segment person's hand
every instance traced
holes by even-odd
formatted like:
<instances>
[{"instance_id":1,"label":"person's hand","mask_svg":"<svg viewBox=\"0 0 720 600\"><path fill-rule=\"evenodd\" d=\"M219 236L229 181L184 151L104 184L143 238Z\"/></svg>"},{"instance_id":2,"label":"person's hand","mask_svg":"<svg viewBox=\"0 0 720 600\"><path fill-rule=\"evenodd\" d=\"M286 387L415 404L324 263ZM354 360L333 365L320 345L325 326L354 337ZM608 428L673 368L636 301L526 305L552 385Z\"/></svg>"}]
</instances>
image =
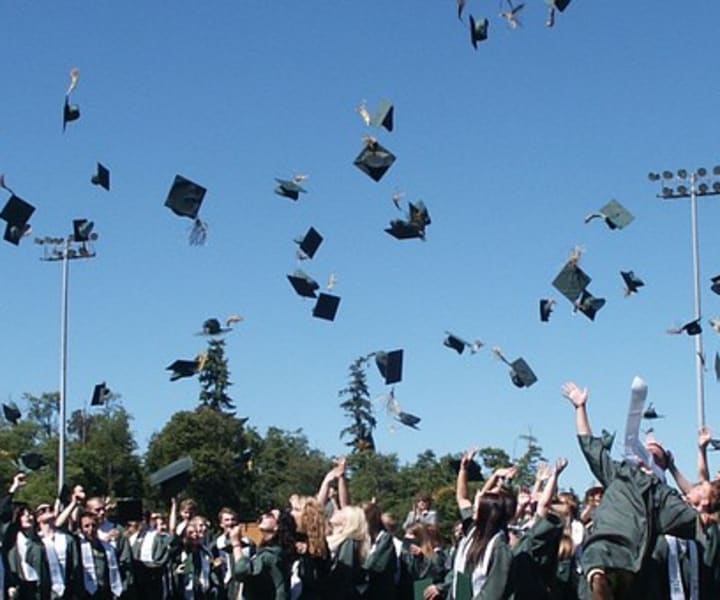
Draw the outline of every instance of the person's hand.
<instances>
[{"instance_id":1,"label":"person's hand","mask_svg":"<svg viewBox=\"0 0 720 600\"><path fill-rule=\"evenodd\" d=\"M8 493L13 494L19 489L25 486L27 482L26 475L23 473L17 473L14 477L10 488Z\"/></svg>"},{"instance_id":2,"label":"person's hand","mask_svg":"<svg viewBox=\"0 0 720 600\"><path fill-rule=\"evenodd\" d=\"M566 458L562 457L557 459L555 464L554 469L556 476L558 476L564 471L568 464L568 460Z\"/></svg>"},{"instance_id":3,"label":"person's hand","mask_svg":"<svg viewBox=\"0 0 720 600\"><path fill-rule=\"evenodd\" d=\"M712 435L711 430L707 427L703 426L699 431L698 441L698 445L701 450L705 450L712 439Z\"/></svg>"},{"instance_id":4,"label":"person's hand","mask_svg":"<svg viewBox=\"0 0 720 600\"><path fill-rule=\"evenodd\" d=\"M413 556L417 556L423 553L420 547L412 543L409 547L409 551Z\"/></svg>"},{"instance_id":5,"label":"person's hand","mask_svg":"<svg viewBox=\"0 0 720 600\"><path fill-rule=\"evenodd\" d=\"M175 570L175 574L179 575L183 575L185 572L185 563L183 562L178 565Z\"/></svg>"},{"instance_id":6,"label":"person's hand","mask_svg":"<svg viewBox=\"0 0 720 600\"><path fill-rule=\"evenodd\" d=\"M441 593L438 587L434 584L429 586L424 590L423 595L424 600L434 600L441 597Z\"/></svg>"},{"instance_id":7,"label":"person's hand","mask_svg":"<svg viewBox=\"0 0 720 600\"><path fill-rule=\"evenodd\" d=\"M517 512L520 512L530 504L531 500L531 494L525 490L520 490L517 495Z\"/></svg>"},{"instance_id":8,"label":"person's hand","mask_svg":"<svg viewBox=\"0 0 720 600\"><path fill-rule=\"evenodd\" d=\"M345 456L341 456L336 459L335 464L334 471L336 475L336 478L344 477L346 468L346 460Z\"/></svg>"},{"instance_id":9,"label":"person's hand","mask_svg":"<svg viewBox=\"0 0 720 600\"><path fill-rule=\"evenodd\" d=\"M79 485L75 485L73 489L72 497L74 501L78 504L82 504L86 499L86 495L83 486Z\"/></svg>"},{"instance_id":10,"label":"person's hand","mask_svg":"<svg viewBox=\"0 0 720 600\"><path fill-rule=\"evenodd\" d=\"M562 394L577 408L585 406L589 396L589 392L587 388L581 389L573 382L567 382L562 387Z\"/></svg>"},{"instance_id":11,"label":"person's hand","mask_svg":"<svg viewBox=\"0 0 720 600\"><path fill-rule=\"evenodd\" d=\"M307 542L300 541L296 541L295 544L296 553L299 555L305 555L307 552L308 546Z\"/></svg>"},{"instance_id":12,"label":"person's hand","mask_svg":"<svg viewBox=\"0 0 720 600\"><path fill-rule=\"evenodd\" d=\"M460 468L463 470L467 468L468 464L472 461L479 450L478 448L474 448L465 452L462 456L460 460Z\"/></svg>"},{"instance_id":13,"label":"person's hand","mask_svg":"<svg viewBox=\"0 0 720 600\"><path fill-rule=\"evenodd\" d=\"M7 595L8 599L13 600L19 597L19 591L17 587L10 587L9 586Z\"/></svg>"},{"instance_id":14,"label":"person's hand","mask_svg":"<svg viewBox=\"0 0 720 600\"><path fill-rule=\"evenodd\" d=\"M548 464L543 462L538 464L536 471L536 482L542 482L547 481L551 474L551 470Z\"/></svg>"},{"instance_id":15,"label":"person's hand","mask_svg":"<svg viewBox=\"0 0 720 600\"><path fill-rule=\"evenodd\" d=\"M233 546L238 545L241 543L242 534L240 525L235 525L230 531L229 535L230 541Z\"/></svg>"},{"instance_id":16,"label":"person's hand","mask_svg":"<svg viewBox=\"0 0 720 600\"><path fill-rule=\"evenodd\" d=\"M508 467L496 469L495 474L499 479L506 479L504 480L513 479L517 474L517 467L515 466Z\"/></svg>"}]
</instances>

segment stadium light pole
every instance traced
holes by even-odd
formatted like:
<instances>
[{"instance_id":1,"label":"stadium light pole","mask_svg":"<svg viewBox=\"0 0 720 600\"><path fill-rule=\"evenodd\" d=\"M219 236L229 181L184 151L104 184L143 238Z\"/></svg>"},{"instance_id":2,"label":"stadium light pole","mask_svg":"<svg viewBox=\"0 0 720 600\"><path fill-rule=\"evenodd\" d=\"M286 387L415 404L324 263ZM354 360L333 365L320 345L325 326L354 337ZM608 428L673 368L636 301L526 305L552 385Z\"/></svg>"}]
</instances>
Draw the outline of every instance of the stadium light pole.
<instances>
[{"instance_id":1,"label":"stadium light pole","mask_svg":"<svg viewBox=\"0 0 720 600\"><path fill-rule=\"evenodd\" d=\"M702 166L692 173L680 168L676 173L667 170L660 173L649 172L648 178L652 182L661 182L661 191L656 197L667 200L690 198L691 211L691 227L694 287L694 320L701 320L700 265L698 223L698 197L720 195L720 166L715 166L712 170L712 175ZM705 360L702 339L702 331L695 336L696 385L698 428L705 427L704 377L704 370Z\"/></svg>"},{"instance_id":2,"label":"stadium light pole","mask_svg":"<svg viewBox=\"0 0 720 600\"><path fill-rule=\"evenodd\" d=\"M35 243L44 247L44 253L40 260L51 262L62 262L61 319L60 376L59 422L58 469L58 498L65 482L66 432L67 374L68 330L69 264L71 260L86 259L96 257L91 244L98 239L98 234L92 233L93 223L84 219L78 219L73 222L73 233L65 238L36 238Z\"/></svg>"}]
</instances>

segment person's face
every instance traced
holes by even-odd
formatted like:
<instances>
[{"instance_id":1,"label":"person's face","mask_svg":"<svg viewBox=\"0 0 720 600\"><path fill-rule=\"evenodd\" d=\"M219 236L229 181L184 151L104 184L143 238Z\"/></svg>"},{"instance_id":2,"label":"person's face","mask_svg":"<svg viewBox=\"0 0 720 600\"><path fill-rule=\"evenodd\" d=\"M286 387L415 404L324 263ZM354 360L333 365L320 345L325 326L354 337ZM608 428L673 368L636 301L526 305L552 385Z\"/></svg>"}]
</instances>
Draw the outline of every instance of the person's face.
<instances>
[{"instance_id":1,"label":"person's face","mask_svg":"<svg viewBox=\"0 0 720 600\"><path fill-rule=\"evenodd\" d=\"M418 511L423 512L427 511L429 508L429 504L427 500L425 499L419 499L417 503L417 507Z\"/></svg>"},{"instance_id":2,"label":"person's face","mask_svg":"<svg viewBox=\"0 0 720 600\"><path fill-rule=\"evenodd\" d=\"M26 508L19 516L19 520L20 528L23 529L32 528L35 523L34 517L31 512Z\"/></svg>"},{"instance_id":3,"label":"person's face","mask_svg":"<svg viewBox=\"0 0 720 600\"><path fill-rule=\"evenodd\" d=\"M588 498L588 502L591 506L595 507L599 506L603 496L602 492L598 492L591 494Z\"/></svg>"},{"instance_id":4,"label":"person's face","mask_svg":"<svg viewBox=\"0 0 720 600\"><path fill-rule=\"evenodd\" d=\"M92 540L96 539L98 526L96 520L90 517L81 517L81 530L83 534L87 539Z\"/></svg>"},{"instance_id":5,"label":"person's face","mask_svg":"<svg viewBox=\"0 0 720 600\"><path fill-rule=\"evenodd\" d=\"M94 514L97 518L99 523L104 522L106 515L106 508L104 503L100 501L96 500L92 500L87 503L86 507L88 511Z\"/></svg>"},{"instance_id":6,"label":"person's face","mask_svg":"<svg viewBox=\"0 0 720 600\"><path fill-rule=\"evenodd\" d=\"M37 523L42 524L52 523L56 517L55 512L51 506L47 505L42 505L36 510L35 517Z\"/></svg>"},{"instance_id":7,"label":"person's face","mask_svg":"<svg viewBox=\"0 0 720 600\"><path fill-rule=\"evenodd\" d=\"M168 524L165 518L161 516L157 516L155 520L155 529L160 533L166 533L168 530Z\"/></svg>"},{"instance_id":8,"label":"person's face","mask_svg":"<svg viewBox=\"0 0 720 600\"><path fill-rule=\"evenodd\" d=\"M185 537L191 545L199 545L202 541L202 537L199 530L197 524L189 524L185 529Z\"/></svg>"},{"instance_id":9,"label":"person's face","mask_svg":"<svg viewBox=\"0 0 720 600\"><path fill-rule=\"evenodd\" d=\"M453 530L453 535L456 540L462 539L463 535L463 530L462 523L457 523L459 524L456 524Z\"/></svg>"},{"instance_id":10,"label":"person's face","mask_svg":"<svg viewBox=\"0 0 720 600\"><path fill-rule=\"evenodd\" d=\"M220 526L225 532L229 532L237 523L237 520L234 514L225 512L220 515Z\"/></svg>"},{"instance_id":11,"label":"person's face","mask_svg":"<svg viewBox=\"0 0 720 600\"><path fill-rule=\"evenodd\" d=\"M180 513L181 518L186 521L189 520L195 516L194 514L194 510L190 508L184 508Z\"/></svg>"},{"instance_id":12,"label":"person's face","mask_svg":"<svg viewBox=\"0 0 720 600\"><path fill-rule=\"evenodd\" d=\"M711 495L712 487L709 482L704 481L693 486L687 495L687 502L691 505L698 511L702 513L709 513L711 505Z\"/></svg>"},{"instance_id":13,"label":"person's face","mask_svg":"<svg viewBox=\"0 0 720 600\"><path fill-rule=\"evenodd\" d=\"M201 520L197 522L196 527L197 533L200 538L203 538L206 534L208 530L208 528L207 523L203 520Z\"/></svg>"}]
</instances>

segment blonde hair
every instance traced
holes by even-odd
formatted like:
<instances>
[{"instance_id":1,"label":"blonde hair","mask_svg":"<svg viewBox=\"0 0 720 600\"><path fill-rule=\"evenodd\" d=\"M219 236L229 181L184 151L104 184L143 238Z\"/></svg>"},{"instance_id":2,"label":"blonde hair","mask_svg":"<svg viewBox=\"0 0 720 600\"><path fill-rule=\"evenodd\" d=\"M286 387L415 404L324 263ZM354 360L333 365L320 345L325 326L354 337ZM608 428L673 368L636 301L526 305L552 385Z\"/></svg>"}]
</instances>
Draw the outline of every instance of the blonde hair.
<instances>
[{"instance_id":1,"label":"blonde hair","mask_svg":"<svg viewBox=\"0 0 720 600\"><path fill-rule=\"evenodd\" d=\"M337 532L334 532L327 537L327 541L329 549L334 552L347 539L358 541L358 551L361 561L364 561L369 551L370 542L367 523L363 509L355 506L346 506L339 510L335 518L340 517L343 521L341 529Z\"/></svg>"}]
</instances>

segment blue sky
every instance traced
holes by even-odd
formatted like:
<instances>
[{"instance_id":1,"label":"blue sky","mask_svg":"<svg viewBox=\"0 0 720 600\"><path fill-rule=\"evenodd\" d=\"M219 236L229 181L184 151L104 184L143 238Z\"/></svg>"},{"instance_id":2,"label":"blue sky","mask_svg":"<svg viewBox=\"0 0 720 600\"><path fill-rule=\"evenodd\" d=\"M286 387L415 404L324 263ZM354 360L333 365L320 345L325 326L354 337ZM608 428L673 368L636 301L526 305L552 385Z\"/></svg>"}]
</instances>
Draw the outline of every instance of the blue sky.
<instances>
[{"instance_id":1,"label":"blue sky","mask_svg":"<svg viewBox=\"0 0 720 600\"><path fill-rule=\"evenodd\" d=\"M590 415L595 426L622 431L634 374L649 381L650 399L667 418L655 424L656 436L673 449L682 468L693 474L696 425L693 339L664 332L691 319L693 312L689 205L658 200L647 171L720 164L715 117L720 89L716 66L718 6L713 2L572 2L553 30L545 28L546 6L538 0L525 6L522 29L511 31L499 18L496 4L470 0L466 12L490 18L490 38L474 51L452 0L419 2L131 2L5 3L0 168L16 193L38 207L31 221L35 236L66 236L75 217L94 220L99 237L96 259L71 264L68 410L84 407L99 380L121 395L142 448L176 410L194 408L199 390L197 380L168 381L167 364L203 350L206 340L195 335L205 318L239 313L246 318L226 340L237 410L257 427L303 428L313 444L332 454L344 449L337 434L346 424L336 398L352 359L372 351L405 348L404 380L395 390L403 409L422 416L421 431L391 430L383 416L376 436L379 449L409 460L428 447L441 454L480 444L520 451L516 438L531 429L550 458L565 454L572 461L565 481L581 488L592 481L575 444L572 412L558 390L570 378L592 388ZM18 247L0 246L0 275L5 283L0 315L5 341L0 347L0 396L14 398L58 389L61 265L38 261L43 251L28 238ZM297 268L293 239L313 225L326 239L314 260L301 266L322 283L335 271L342 302L334 324L311 318L312 304L295 296L284 276ZM352 166L367 131L354 109L363 98L373 107L384 98L395 103L396 131L371 131L399 158L378 184ZM594 323L576 314L550 285L576 244L586 248L581 265L593 278L590 291L608 300ZM176 218L163 204L176 173L209 188L201 213L210 228L206 247L187 244L189 220ZM704 320L720 313L720 299L709 291L709 277L720 273L717 198L699 202ZM426 241L396 241L382 231L398 215L390 199L396 190L427 204L432 218ZM540 379L530 390L512 386L505 366L491 357L491 346L500 346L509 358L525 357ZM617 232L583 218L615 197L637 217L628 228ZM61 104L73 66L82 74L73 98L83 115L61 134ZM273 194L274 178L308 173L307 194L295 203ZM487 344L477 355L458 355L442 346L445 329ZM624 299L619 271L632 269L647 282L639 295ZM716 424L717 384L711 372L706 377L707 423ZM98 160L113 171L110 193L89 184ZM539 322L537 302L548 295L559 301L550 323ZM707 326L703 343L710 358L719 346L716 334ZM375 370L369 372L373 396L386 389Z\"/></svg>"}]
</instances>

